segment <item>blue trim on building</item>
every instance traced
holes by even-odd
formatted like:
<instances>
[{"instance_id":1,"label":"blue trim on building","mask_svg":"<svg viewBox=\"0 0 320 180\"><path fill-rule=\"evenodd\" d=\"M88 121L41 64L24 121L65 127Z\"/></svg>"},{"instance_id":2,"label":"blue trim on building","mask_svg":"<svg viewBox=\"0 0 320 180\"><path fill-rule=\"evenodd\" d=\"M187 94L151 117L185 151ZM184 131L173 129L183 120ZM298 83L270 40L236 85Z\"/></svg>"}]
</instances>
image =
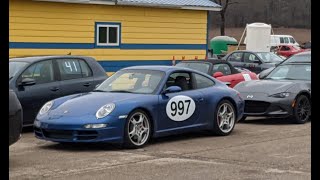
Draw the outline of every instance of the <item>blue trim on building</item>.
<instances>
[{"instance_id":1,"label":"blue trim on building","mask_svg":"<svg viewBox=\"0 0 320 180\"><path fill-rule=\"evenodd\" d=\"M208 55L209 45L209 30L211 26L211 20L209 11L207 11L207 32L206 43L207 41L206 48L206 57Z\"/></svg>"},{"instance_id":2,"label":"blue trim on building","mask_svg":"<svg viewBox=\"0 0 320 180\"><path fill-rule=\"evenodd\" d=\"M31 42L9 42L9 48L16 49L84 49L105 48L114 48L119 49L119 47L95 47L95 43L53 43ZM121 44L120 49L166 49L170 50L175 49L179 49L183 50L186 49L191 50L189 49L196 50L204 50L207 48L207 44Z\"/></svg>"},{"instance_id":3,"label":"blue trim on building","mask_svg":"<svg viewBox=\"0 0 320 180\"><path fill-rule=\"evenodd\" d=\"M115 72L123 68L132 66L149 65L166 65L171 66L172 64L172 60L134 60L136 61L130 60L118 60L116 61L97 61L105 70L107 72ZM180 62L180 60L176 60L176 63Z\"/></svg>"},{"instance_id":4,"label":"blue trim on building","mask_svg":"<svg viewBox=\"0 0 320 180\"><path fill-rule=\"evenodd\" d=\"M94 47L99 48L120 48L121 46L121 23L109 22L95 22L95 27L94 42ZM119 27L119 45L113 46L108 45L106 46L102 46L97 44L97 37L98 25L118 25Z\"/></svg>"}]
</instances>

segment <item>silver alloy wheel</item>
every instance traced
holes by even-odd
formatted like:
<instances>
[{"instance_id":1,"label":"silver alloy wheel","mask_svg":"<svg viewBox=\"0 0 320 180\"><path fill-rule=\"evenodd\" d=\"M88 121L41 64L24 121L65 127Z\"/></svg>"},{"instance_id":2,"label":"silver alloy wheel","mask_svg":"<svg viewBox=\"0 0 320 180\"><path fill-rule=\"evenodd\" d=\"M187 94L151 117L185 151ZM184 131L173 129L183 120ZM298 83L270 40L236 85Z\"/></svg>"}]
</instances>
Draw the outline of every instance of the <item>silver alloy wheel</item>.
<instances>
[{"instance_id":1,"label":"silver alloy wheel","mask_svg":"<svg viewBox=\"0 0 320 180\"><path fill-rule=\"evenodd\" d=\"M221 104L218 110L217 116L217 120L218 126L221 131L225 133L229 133L233 128L235 121L235 113L233 107L228 103L225 103Z\"/></svg>"},{"instance_id":2,"label":"silver alloy wheel","mask_svg":"<svg viewBox=\"0 0 320 180\"><path fill-rule=\"evenodd\" d=\"M130 117L127 130L128 130L128 135L130 140L134 145L139 146L143 145L147 140L148 140L149 136L150 127L148 119L145 114L144 114L140 112L136 112Z\"/></svg>"}]
</instances>

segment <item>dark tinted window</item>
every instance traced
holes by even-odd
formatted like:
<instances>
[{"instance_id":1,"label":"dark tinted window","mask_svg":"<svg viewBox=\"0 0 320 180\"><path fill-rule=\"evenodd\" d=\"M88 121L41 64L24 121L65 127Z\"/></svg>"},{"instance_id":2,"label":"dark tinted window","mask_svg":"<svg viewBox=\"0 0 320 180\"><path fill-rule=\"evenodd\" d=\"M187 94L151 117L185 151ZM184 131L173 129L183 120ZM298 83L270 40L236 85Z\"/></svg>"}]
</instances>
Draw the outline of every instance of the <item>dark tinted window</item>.
<instances>
[{"instance_id":1,"label":"dark tinted window","mask_svg":"<svg viewBox=\"0 0 320 180\"><path fill-rule=\"evenodd\" d=\"M283 46L279 49L282 51L289 51L290 49L290 48L286 46Z\"/></svg>"},{"instance_id":2,"label":"dark tinted window","mask_svg":"<svg viewBox=\"0 0 320 180\"><path fill-rule=\"evenodd\" d=\"M175 66L182 67L184 67L189 68L195 70L197 70L204 73L208 73L210 65L206 63L192 63L182 62L184 63L179 63Z\"/></svg>"},{"instance_id":3,"label":"dark tinted window","mask_svg":"<svg viewBox=\"0 0 320 180\"><path fill-rule=\"evenodd\" d=\"M99 38L99 43L107 43L107 27L100 27L98 28Z\"/></svg>"},{"instance_id":4,"label":"dark tinted window","mask_svg":"<svg viewBox=\"0 0 320 180\"><path fill-rule=\"evenodd\" d=\"M284 38L282 37L280 37L280 43L284 43Z\"/></svg>"},{"instance_id":5,"label":"dark tinted window","mask_svg":"<svg viewBox=\"0 0 320 180\"><path fill-rule=\"evenodd\" d=\"M195 82L197 89L205 88L210 87L214 85L214 82L210 79L206 77L199 74L194 73L195 81Z\"/></svg>"},{"instance_id":6,"label":"dark tinted window","mask_svg":"<svg viewBox=\"0 0 320 180\"><path fill-rule=\"evenodd\" d=\"M213 74L217 72L221 72L225 75L229 75L232 74L231 70L228 64L215 64L213 67L212 75Z\"/></svg>"},{"instance_id":7,"label":"dark tinted window","mask_svg":"<svg viewBox=\"0 0 320 180\"><path fill-rule=\"evenodd\" d=\"M291 36L290 39L290 43L295 43L295 41Z\"/></svg>"},{"instance_id":8,"label":"dark tinted window","mask_svg":"<svg viewBox=\"0 0 320 180\"><path fill-rule=\"evenodd\" d=\"M172 73L169 77L166 83L165 89L166 88L172 86L179 86L182 90L183 91L190 90L192 89L192 85L190 75L189 73L180 72L178 73Z\"/></svg>"},{"instance_id":9,"label":"dark tinted window","mask_svg":"<svg viewBox=\"0 0 320 180\"><path fill-rule=\"evenodd\" d=\"M82 73L83 78L84 77L88 77L92 76L92 72L90 67L88 65L84 60L79 60Z\"/></svg>"},{"instance_id":10,"label":"dark tinted window","mask_svg":"<svg viewBox=\"0 0 320 180\"><path fill-rule=\"evenodd\" d=\"M255 55L251 53L244 53L244 62L249 63L254 63L254 61L259 61L259 58Z\"/></svg>"},{"instance_id":11,"label":"dark tinted window","mask_svg":"<svg viewBox=\"0 0 320 180\"><path fill-rule=\"evenodd\" d=\"M52 60L48 60L46 61L42 61L34 64L29 67L22 73L20 78L19 79L20 81L25 78L30 78L35 79L36 83L36 84L40 84L52 82L54 81L54 74Z\"/></svg>"},{"instance_id":12,"label":"dark tinted window","mask_svg":"<svg viewBox=\"0 0 320 180\"><path fill-rule=\"evenodd\" d=\"M117 30L119 28L116 27L109 27L109 43L117 43L118 42L117 37L118 39Z\"/></svg>"},{"instance_id":13,"label":"dark tinted window","mask_svg":"<svg viewBox=\"0 0 320 180\"><path fill-rule=\"evenodd\" d=\"M243 53L241 52L236 52L232 54L228 57L228 59L226 60L236 62L241 62L241 60Z\"/></svg>"}]
</instances>

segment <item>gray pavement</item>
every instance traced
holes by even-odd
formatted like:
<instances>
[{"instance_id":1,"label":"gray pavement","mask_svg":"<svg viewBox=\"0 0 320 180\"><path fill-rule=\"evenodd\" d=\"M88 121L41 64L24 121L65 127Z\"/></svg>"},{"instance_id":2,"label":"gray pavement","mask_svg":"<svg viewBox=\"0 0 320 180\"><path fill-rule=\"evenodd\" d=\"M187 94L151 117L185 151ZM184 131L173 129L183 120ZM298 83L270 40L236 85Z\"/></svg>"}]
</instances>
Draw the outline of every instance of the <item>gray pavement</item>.
<instances>
[{"instance_id":1,"label":"gray pavement","mask_svg":"<svg viewBox=\"0 0 320 180\"><path fill-rule=\"evenodd\" d=\"M239 180L275 179L292 180L300 180L311 179L311 122L301 125L291 124L288 120L276 119L252 119L245 123L238 123L231 135L223 137L210 135L205 132L185 134L155 139L142 149L128 150L109 144L90 144L66 145L38 140L33 135L31 131L23 133L20 140L9 148L9 176L11 180L32 179L66 179L70 180L97 179L107 180L112 179L137 180L144 179L149 180L176 179L191 180L196 179Z\"/></svg>"}]
</instances>

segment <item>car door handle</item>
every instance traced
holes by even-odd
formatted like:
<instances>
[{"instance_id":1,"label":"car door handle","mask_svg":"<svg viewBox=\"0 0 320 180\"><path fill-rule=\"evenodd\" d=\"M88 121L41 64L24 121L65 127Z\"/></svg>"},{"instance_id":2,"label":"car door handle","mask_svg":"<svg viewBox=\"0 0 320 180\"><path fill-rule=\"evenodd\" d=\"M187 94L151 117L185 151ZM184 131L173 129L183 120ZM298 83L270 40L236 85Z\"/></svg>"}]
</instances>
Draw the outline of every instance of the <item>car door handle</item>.
<instances>
[{"instance_id":1,"label":"car door handle","mask_svg":"<svg viewBox=\"0 0 320 180\"><path fill-rule=\"evenodd\" d=\"M197 102L201 102L204 101L204 98L199 98L198 97Z\"/></svg>"},{"instance_id":2,"label":"car door handle","mask_svg":"<svg viewBox=\"0 0 320 180\"><path fill-rule=\"evenodd\" d=\"M57 87L54 87L49 89L52 91L58 91L60 89Z\"/></svg>"},{"instance_id":3,"label":"car door handle","mask_svg":"<svg viewBox=\"0 0 320 180\"><path fill-rule=\"evenodd\" d=\"M87 87L91 85L91 83L86 83L82 85L85 86Z\"/></svg>"}]
</instances>

